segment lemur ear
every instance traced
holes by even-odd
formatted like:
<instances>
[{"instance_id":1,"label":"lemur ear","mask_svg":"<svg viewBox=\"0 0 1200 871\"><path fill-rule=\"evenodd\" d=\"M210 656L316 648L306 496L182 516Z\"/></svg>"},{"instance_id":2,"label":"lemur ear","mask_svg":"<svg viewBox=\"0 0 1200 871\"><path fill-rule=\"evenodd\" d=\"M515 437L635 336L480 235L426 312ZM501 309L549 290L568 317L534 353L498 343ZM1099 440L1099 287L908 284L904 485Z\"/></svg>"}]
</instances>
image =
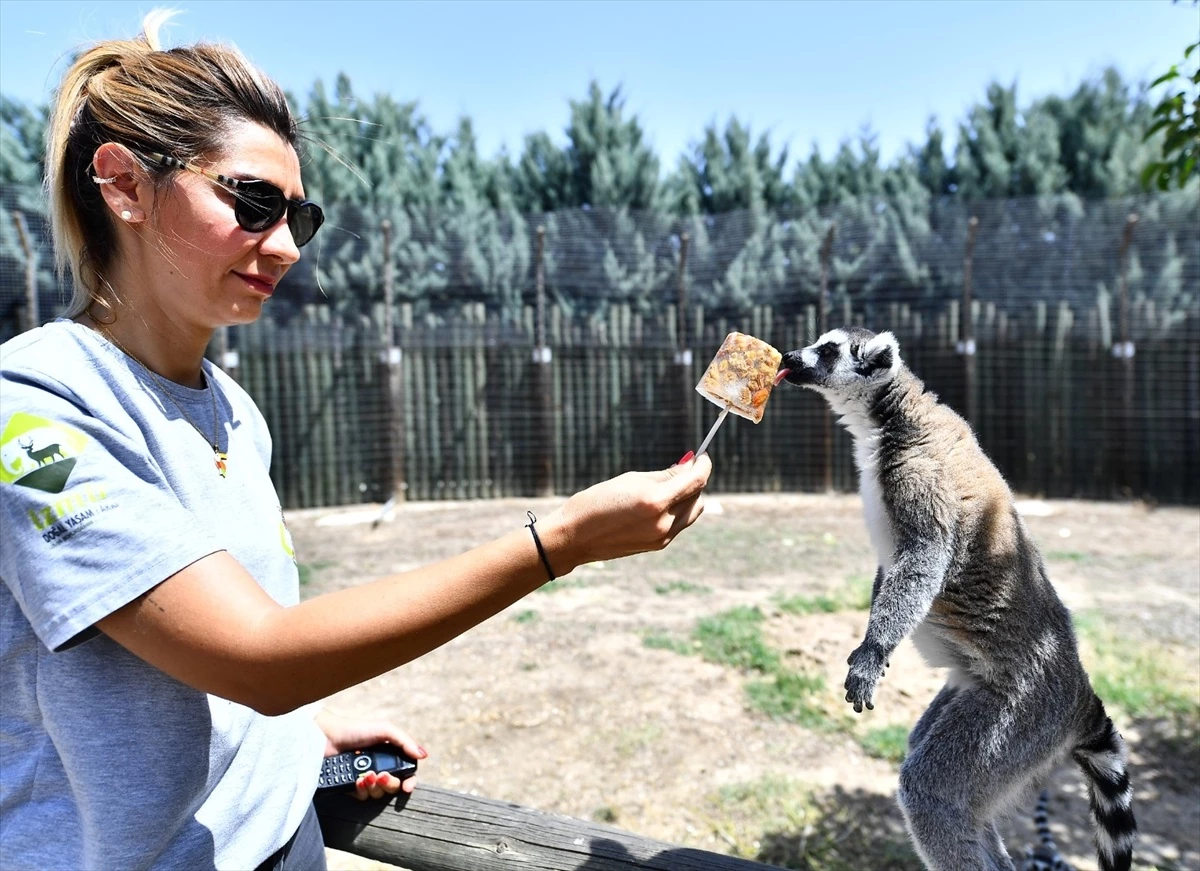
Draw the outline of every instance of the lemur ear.
<instances>
[{"instance_id":1,"label":"lemur ear","mask_svg":"<svg viewBox=\"0 0 1200 871\"><path fill-rule=\"evenodd\" d=\"M886 331L876 335L863 346L858 369L860 373L866 376L886 371L893 372L899 363L899 351L898 344L894 336L890 332Z\"/></svg>"}]
</instances>

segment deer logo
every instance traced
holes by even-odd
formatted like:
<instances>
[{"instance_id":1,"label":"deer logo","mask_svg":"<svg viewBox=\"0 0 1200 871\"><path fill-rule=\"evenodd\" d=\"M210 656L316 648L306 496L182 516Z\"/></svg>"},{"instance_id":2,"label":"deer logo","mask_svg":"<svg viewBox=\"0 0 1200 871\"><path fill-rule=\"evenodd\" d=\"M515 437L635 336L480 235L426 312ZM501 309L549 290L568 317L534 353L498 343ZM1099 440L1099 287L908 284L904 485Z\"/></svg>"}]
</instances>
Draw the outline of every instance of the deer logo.
<instances>
[{"instance_id":1,"label":"deer logo","mask_svg":"<svg viewBox=\"0 0 1200 871\"><path fill-rule=\"evenodd\" d=\"M60 421L17 410L5 420L0 420L0 486L15 485L51 493L61 493L73 473L78 460L87 449L89 438L81 431Z\"/></svg>"},{"instance_id":2,"label":"deer logo","mask_svg":"<svg viewBox=\"0 0 1200 871\"><path fill-rule=\"evenodd\" d=\"M27 440L19 440L18 444L25 450L26 454L40 466L52 462L55 455L61 459L66 459L62 451L60 443L51 444L37 450L33 450L33 440L31 438Z\"/></svg>"}]
</instances>

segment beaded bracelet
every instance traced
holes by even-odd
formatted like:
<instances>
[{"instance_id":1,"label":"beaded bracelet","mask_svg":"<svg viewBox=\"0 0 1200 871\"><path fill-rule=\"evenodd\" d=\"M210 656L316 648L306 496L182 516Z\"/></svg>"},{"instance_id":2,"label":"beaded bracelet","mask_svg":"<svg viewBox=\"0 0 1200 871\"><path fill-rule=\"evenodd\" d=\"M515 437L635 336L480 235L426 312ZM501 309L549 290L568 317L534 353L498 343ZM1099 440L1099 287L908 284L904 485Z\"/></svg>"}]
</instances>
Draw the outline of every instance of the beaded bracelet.
<instances>
[{"instance_id":1,"label":"beaded bracelet","mask_svg":"<svg viewBox=\"0 0 1200 871\"><path fill-rule=\"evenodd\" d=\"M530 531L542 562L547 572L550 581L554 581L556 576L549 562L547 554L535 528L535 524L537 519L532 511L528 511L527 515L530 521L526 526Z\"/></svg>"}]
</instances>

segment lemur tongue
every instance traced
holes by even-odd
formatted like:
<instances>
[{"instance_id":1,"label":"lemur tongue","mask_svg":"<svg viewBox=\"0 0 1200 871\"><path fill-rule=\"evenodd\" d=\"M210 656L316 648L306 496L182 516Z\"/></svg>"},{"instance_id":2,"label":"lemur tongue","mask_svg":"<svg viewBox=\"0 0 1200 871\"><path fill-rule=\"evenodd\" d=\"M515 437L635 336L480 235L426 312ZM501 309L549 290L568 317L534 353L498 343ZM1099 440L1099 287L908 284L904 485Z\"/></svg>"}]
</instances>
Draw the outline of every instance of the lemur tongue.
<instances>
[{"instance_id":1,"label":"lemur tongue","mask_svg":"<svg viewBox=\"0 0 1200 871\"><path fill-rule=\"evenodd\" d=\"M778 386L787 376L790 372L790 369L781 369L777 374L774 379L773 386Z\"/></svg>"}]
</instances>

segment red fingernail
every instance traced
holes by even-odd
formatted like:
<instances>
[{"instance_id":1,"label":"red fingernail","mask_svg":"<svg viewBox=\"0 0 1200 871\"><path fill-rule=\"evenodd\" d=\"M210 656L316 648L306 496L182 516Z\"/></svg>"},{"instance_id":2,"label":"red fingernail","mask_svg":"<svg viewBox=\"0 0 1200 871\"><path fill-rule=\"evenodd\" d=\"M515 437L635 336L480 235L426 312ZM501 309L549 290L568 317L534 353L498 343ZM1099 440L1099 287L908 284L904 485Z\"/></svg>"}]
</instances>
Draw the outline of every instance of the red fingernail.
<instances>
[{"instance_id":1,"label":"red fingernail","mask_svg":"<svg viewBox=\"0 0 1200 871\"><path fill-rule=\"evenodd\" d=\"M694 455L694 451L688 451L677 463L676 465L681 465L688 462L693 459Z\"/></svg>"}]
</instances>

